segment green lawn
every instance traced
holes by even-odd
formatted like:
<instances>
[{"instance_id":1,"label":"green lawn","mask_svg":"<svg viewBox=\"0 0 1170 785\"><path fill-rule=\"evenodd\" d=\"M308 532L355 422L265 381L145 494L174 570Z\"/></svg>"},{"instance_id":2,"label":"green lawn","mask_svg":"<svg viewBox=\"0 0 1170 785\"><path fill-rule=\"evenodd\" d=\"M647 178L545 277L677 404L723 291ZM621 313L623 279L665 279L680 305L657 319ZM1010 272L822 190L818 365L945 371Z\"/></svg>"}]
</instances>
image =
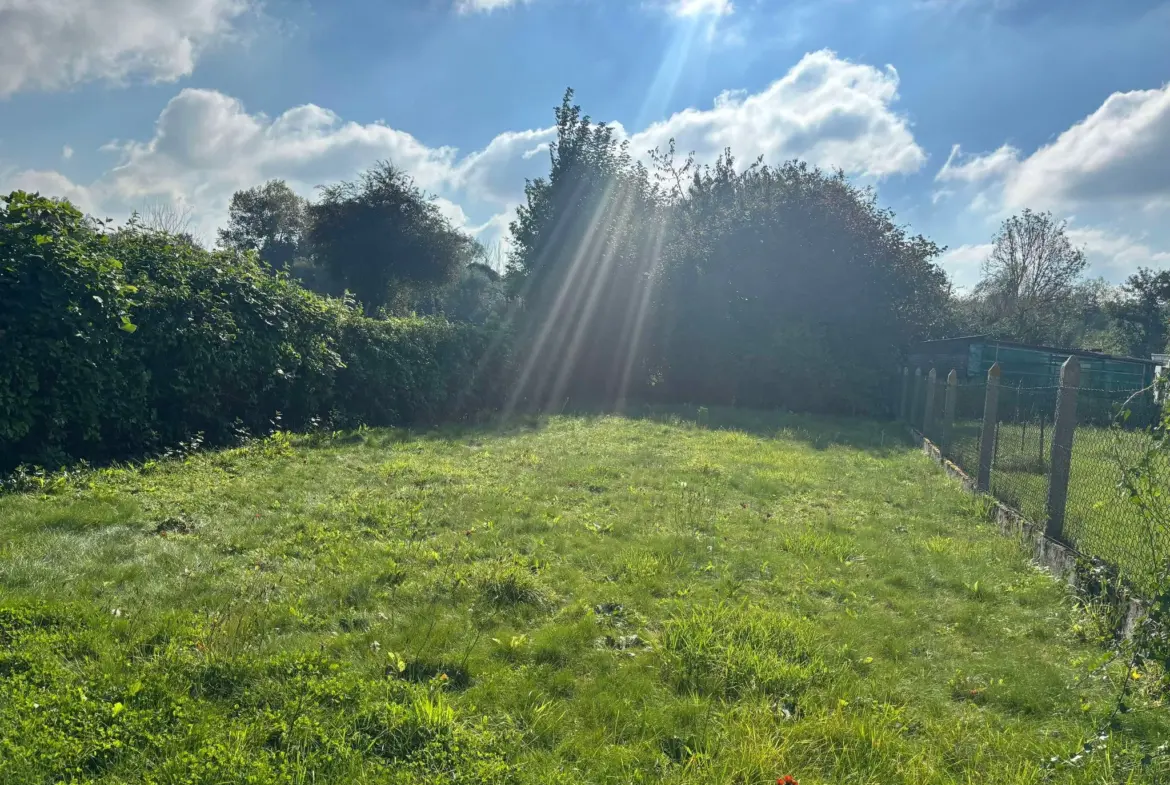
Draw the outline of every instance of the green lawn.
<instances>
[{"instance_id":1,"label":"green lawn","mask_svg":"<svg viewBox=\"0 0 1170 785\"><path fill-rule=\"evenodd\" d=\"M1170 545L1161 534L1152 531L1135 506L1126 501L1119 488L1122 465L1133 465L1146 448L1150 438L1146 432L1083 426L1077 428L1074 438L1064 537L1082 552L1121 567L1125 576L1141 587L1145 587L1161 562L1170 557ZM996 460L992 476L992 493L1033 521L1042 522L1046 516L1047 475L1051 445L1051 423L1042 431L1037 423L1023 424L1001 423ZM948 451L972 476L976 472L981 424L975 420L956 423L952 447Z\"/></svg>"},{"instance_id":2,"label":"green lawn","mask_svg":"<svg viewBox=\"0 0 1170 785\"><path fill-rule=\"evenodd\" d=\"M421 433L379 430L331 437L278 437L244 448L126 470L96 472L0 500L0 783L771 783L789 773L806 785L1158 783L1170 782L1170 717L1141 697L1109 722L1118 671L1107 659L1094 618L982 518L978 504L887 425L713 411L709 430L663 415L641 419L561 417L491 429Z\"/></svg>"}]
</instances>

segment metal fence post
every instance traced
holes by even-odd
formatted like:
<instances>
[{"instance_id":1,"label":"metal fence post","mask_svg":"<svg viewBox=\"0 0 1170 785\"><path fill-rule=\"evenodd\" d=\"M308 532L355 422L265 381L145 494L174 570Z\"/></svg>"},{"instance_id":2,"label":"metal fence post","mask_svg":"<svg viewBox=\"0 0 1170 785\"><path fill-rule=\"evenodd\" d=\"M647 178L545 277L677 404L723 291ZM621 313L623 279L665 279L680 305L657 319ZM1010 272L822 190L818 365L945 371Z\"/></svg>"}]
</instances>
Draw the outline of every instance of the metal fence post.
<instances>
[{"instance_id":1,"label":"metal fence post","mask_svg":"<svg viewBox=\"0 0 1170 785\"><path fill-rule=\"evenodd\" d=\"M923 416L922 432L924 436L929 437L933 435L932 430L935 418L934 413L937 396L937 370L932 368L927 376L925 408Z\"/></svg>"},{"instance_id":2,"label":"metal fence post","mask_svg":"<svg viewBox=\"0 0 1170 785\"><path fill-rule=\"evenodd\" d=\"M957 401L958 379L957 369L952 369L948 375L941 435L941 445L945 450L949 448L953 431Z\"/></svg>"},{"instance_id":3,"label":"metal fence post","mask_svg":"<svg viewBox=\"0 0 1170 785\"><path fill-rule=\"evenodd\" d=\"M1051 444L1049 480L1046 507L1046 536L1054 540L1062 541L1073 444L1076 424L1077 394L1080 381L1080 364L1074 356L1070 358L1062 365Z\"/></svg>"},{"instance_id":4,"label":"metal fence post","mask_svg":"<svg viewBox=\"0 0 1170 785\"><path fill-rule=\"evenodd\" d=\"M899 418L904 422L909 422L910 368L904 365L902 373L902 380L901 397L899 411Z\"/></svg>"},{"instance_id":5,"label":"metal fence post","mask_svg":"<svg viewBox=\"0 0 1170 785\"><path fill-rule=\"evenodd\" d=\"M980 442L978 471L976 485L978 491L990 492L990 480L995 448L995 442L1000 379L1002 371L997 361L988 371L984 411Z\"/></svg>"},{"instance_id":6,"label":"metal fence post","mask_svg":"<svg viewBox=\"0 0 1170 785\"><path fill-rule=\"evenodd\" d=\"M914 393L913 400L907 421L912 427L921 414L922 410L925 391L924 385L925 379L922 373L922 367L915 368Z\"/></svg>"}]
</instances>

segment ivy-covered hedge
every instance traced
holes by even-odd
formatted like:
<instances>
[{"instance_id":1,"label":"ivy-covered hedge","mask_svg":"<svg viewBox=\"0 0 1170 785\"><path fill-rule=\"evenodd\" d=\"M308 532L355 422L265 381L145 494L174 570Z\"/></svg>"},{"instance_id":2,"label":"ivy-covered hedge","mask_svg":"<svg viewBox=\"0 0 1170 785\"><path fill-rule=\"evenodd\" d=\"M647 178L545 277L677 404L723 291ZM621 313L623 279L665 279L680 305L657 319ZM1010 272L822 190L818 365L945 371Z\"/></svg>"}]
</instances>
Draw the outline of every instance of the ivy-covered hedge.
<instances>
[{"instance_id":1,"label":"ivy-covered hedge","mask_svg":"<svg viewBox=\"0 0 1170 785\"><path fill-rule=\"evenodd\" d=\"M55 467L77 459L110 460L149 454L201 433L211 443L226 442L243 432L260 433L270 429L278 414L284 427L297 428L319 420L341 425L437 422L496 406L506 360L484 328L432 319L370 320L341 301L318 297L283 275L275 276L250 256L207 251L181 238L132 227L110 232L69 205L19 192L0 198L0 472L24 463Z\"/></svg>"}]
</instances>

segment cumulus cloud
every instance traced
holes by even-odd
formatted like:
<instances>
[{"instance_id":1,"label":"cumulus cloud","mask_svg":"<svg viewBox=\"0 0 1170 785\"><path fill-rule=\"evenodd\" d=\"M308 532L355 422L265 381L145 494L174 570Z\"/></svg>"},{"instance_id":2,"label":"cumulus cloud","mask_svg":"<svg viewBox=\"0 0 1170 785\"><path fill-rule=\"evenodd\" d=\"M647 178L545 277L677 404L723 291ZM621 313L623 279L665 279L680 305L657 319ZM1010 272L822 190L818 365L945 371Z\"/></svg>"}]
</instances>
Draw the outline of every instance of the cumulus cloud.
<instances>
[{"instance_id":1,"label":"cumulus cloud","mask_svg":"<svg viewBox=\"0 0 1170 785\"><path fill-rule=\"evenodd\" d=\"M0 0L0 99L22 90L56 90L95 80L121 81L135 76L151 81L171 81L191 73L200 54L208 45L232 32L234 22L249 9L252 0Z\"/></svg>"},{"instance_id":2,"label":"cumulus cloud","mask_svg":"<svg viewBox=\"0 0 1170 785\"><path fill-rule=\"evenodd\" d=\"M631 147L637 152L662 146L675 137L679 151L695 151L699 160L711 160L729 146L741 161L750 161L762 154L770 163L798 157L819 166L840 167L848 173L876 178L919 170L927 156L915 141L908 120L891 109L897 99L898 75L892 66L882 69L841 59L829 50L806 54L786 75L758 93L724 92L708 110L688 109L631 136Z\"/></svg>"},{"instance_id":3,"label":"cumulus cloud","mask_svg":"<svg viewBox=\"0 0 1170 785\"><path fill-rule=\"evenodd\" d=\"M1006 195L1009 203L1022 204L1041 198L1049 198L1072 204L1101 200L1163 201L1170 199L1170 88L1170 84L1158 89L1114 93L1092 114L1064 132L1052 143L1041 148L1020 163L1009 181Z\"/></svg>"},{"instance_id":4,"label":"cumulus cloud","mask_svg":"<svg viewBox=\"0 0 1170 785\"><path fill-rule=\"evenodd\" d=\"M24 187L77 199L78 203L120 218L142 205L163 202L191 207L196 231L209 238L224 221L231 193L276 178L286 179L297 192L311 197L316 186L352 178L379 160L388 160L410 173L421 188L440 197L439 206L453 221L492 245L504 239L516 206L523 201L524 179L547 175L549 145L555 138L555 128L503 132L479 149L464 154L452 147L431 147L408 133L381 123L348 122L326 108L311 104L294 107L274 117L249 111L239 100L213 90L183 89L166 104L146 139L111 141L103 150L115 157L113 165L94 182L78 185L56 172L24 172L1 177L3 188ZM633 135L617 123L614 130L637 155L677 137L679 150L694 150L701 162L710 162L729 145L745 163L762 154L772 163L797 156L813 163L875 178L918 169L926 157L913 138L908 122L890 108L897 95L897 73L845 61L826 51L807 55L782 78L759 93L724 93L709 110L687 109Z\"/></svg>"},{"instance_id":5,"label":"cumulus cloud","mask_svg":"<svg viewBox=\"0 0 1170 785\"><path fill-rule=\"evenodd\" d=\"M1005 176L1016 168L1019 163L1020 151L1009 145L1005 145L990 153L983 155L966 155L961 150L960 145L956 144L952 148L950 155L936 176L936 182L959 182L972 183Z\"/></svg>"},{"instance_id":6,"label":"cumulus cloud","mask_svg":"<svg viewBox=\"0 0 1170 785\"><path fill-rule=\"evenodd\" d=\"M1076 246L1083 248L1089 261L1092 273L1116 282L1121 280L1140 267L1160 269L1170 266L1170 251L1158 251L1141 239L1124 234L1112 232L1099 228L1082 227L1068 229L1069 240Z\"/></svg>"},{"instance_id":7,"label":"cumulus cloud","mask_svg":"<svg viewBox=\"0 0 1170 785\"><path fill-rule=\"evenodd\" d=\"M1097 110L1059 135L1055 140L1025 157L1019 149L1008 145L983 155L963 155L957 144L936 178L940 182L1001 184L1003 206L1010 209L1022 206L1068 208L1103 203L1125 202L1143 206L1170 203L1170 84L1158 89L1113 93Z\"/></svg>"},{"instance_id":8,"label":"cumulus cloud","mask_svg":"<svg viewBox=\"0 0 1170 785\"><path fill-rule=\"evenodd\" d=\"M23 170L0 176L1 189L0 193L6 193L17 190L21 190L69 200L82 211L92 214L101 209L100 198L92 189L75 183L59 172L48 170Z\"/></svg>"}]
</instances>

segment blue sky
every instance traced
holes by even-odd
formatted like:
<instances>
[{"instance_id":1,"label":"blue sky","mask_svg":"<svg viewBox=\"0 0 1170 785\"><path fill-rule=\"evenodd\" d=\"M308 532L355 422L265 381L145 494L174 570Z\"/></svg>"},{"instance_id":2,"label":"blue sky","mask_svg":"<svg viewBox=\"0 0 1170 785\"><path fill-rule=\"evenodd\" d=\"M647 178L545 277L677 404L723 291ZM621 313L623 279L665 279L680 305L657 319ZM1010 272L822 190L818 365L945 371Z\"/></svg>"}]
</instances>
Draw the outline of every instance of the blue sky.
<instances>
[{"instance_id":1,"label":"blue sky","mask_svg":"<svg viewBox=\"0 0 1170 785\"><path fill-rule=\"evenodd\" d=\"M742 160L803 158L822 166L843 167L857 182L873 186L904 223L951 249L942 261L960 286L971 285L998 221L1025 206L1052 211L1069 222L1074 241L1086 248L1095 273L1115 282L1139 266L1170 266L1170 0L381 0L0 0L0 191L20 187L71 197L86 210L120 219L134 209L170 202L190 211L197 233L212 240L234 190L281 176L306 195L387 157L412 172L451 217L491 245L501 240L526 178L545 173L552 108L569 85L592 116L618 124L637 153L676 137L680 148L708 161L728 144Z\"/></svg>"}]
</instances>

